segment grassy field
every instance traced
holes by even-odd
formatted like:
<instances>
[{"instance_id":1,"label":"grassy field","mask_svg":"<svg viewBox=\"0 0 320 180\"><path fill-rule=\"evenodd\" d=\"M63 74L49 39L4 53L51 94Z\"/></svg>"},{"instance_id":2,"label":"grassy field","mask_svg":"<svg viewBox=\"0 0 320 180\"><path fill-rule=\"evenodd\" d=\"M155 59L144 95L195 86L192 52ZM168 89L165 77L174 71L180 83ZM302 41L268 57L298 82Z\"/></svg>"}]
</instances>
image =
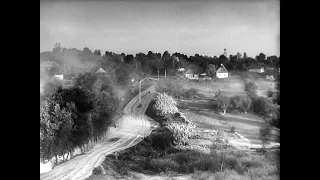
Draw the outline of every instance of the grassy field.
<instances>
[{"instance_id":1,"label":"grassy field","mask_svg":"<svg viewBox=\"0 0 320 180\"><path fill-rule=\"evenodd\" d=\"M266 96L268 89L275 91L275 85L274 81L266 80L264 74L260 74L248 72L229 72L229 77L224 79L218 79L214 81L209 81L199 82L195 80L186 80L180 79L178 80L174 78L168 78L166 79L171 80L175 83L181 85L182 89L186 89L185 90L193 88L197 89L202 96L206 99L211 99L218 90L219 90L228 96L241 95L245 94L244 87L244 79L246 78L252 80L258 87L257 93L262 96Z\"/></svg>"}]
</instances>

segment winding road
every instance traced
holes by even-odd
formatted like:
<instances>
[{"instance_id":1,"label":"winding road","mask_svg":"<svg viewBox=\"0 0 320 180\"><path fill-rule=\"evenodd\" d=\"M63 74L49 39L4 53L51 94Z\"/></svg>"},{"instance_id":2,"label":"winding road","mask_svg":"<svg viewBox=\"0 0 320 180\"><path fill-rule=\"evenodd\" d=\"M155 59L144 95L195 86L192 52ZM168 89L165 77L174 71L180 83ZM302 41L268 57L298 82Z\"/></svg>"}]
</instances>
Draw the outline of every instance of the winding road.
<instances>
[{"instance_id":1,"label":"winding road","mask_svg":"<svg viewBox=\"0 0 320 180\"><path fill-rule=\"evenodd\" d=\"M104 160L106 155L111 154L117 151L121 150L126 149L135 145L142 141L144 137L148 136L151 132L157 125L155 121L145 115L145 112L152 98L153 93L155 93L155 85L153 85L141 93L141 100L142 104L139 108L139 94L131 100L123 110L125 115L119 118L116 123L116 128L110 128L107 133L107 137L102 143L98 144L92 149L88 152L82 155L77 156L73 159L66 162L56 167L50 171L45 173L40 174L40 180L82 180L87 178L91 175L94 168L99 166ZM115 139L117 141L111 141Z\"/></svg>"}]
</instances>

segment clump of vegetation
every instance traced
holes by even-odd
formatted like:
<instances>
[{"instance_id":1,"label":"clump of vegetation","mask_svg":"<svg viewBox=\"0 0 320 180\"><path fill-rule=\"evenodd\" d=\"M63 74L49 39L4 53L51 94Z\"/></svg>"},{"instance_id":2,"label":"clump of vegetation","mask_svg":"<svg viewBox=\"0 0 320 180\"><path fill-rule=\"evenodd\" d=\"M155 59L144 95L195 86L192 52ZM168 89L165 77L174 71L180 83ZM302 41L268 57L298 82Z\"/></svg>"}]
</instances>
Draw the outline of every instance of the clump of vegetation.
<instances>
[{"instance_id":1,"label":"clump of vegetation","mask_svg":"<svg viewBox=\"0 0 320 180\"><path fill-rule=\"evenodd\" d=\"M230 127L230 132L233 133L235 132L235 127L233 126Z\"/></svg>"},{"instance_id":2,"label":"clump of vegetation","mask_svg":"<svg viewBox=\"0 0 320 180\"><path fill-rule=\"evenodd\" d=\"M219 110L223 112L223 114L225 114L230 105L230 100L228 96L221 94L223 93L218 92L215 96L214 98L215 100L214 99L213 104L217 111L218 110Z\"/></svg>"},{"instance_id":3,"label":"clump of vegetation","mask_svg":"<svg viewBox=\"0 0 320 180\"><path fill-rule=\"evenodd\" d=\"M156 98L156 104L154 106L157 112L157 114L164 115L169 114L173 114L178 112L178 108L176 107L177 103L173 98L165 93L158 93L157 97Z\"/></svg>"},{"instance_id":4,"label":"clump of vegetation","mask_svg":"<svg viewBox=\"0 0 320 180\"><path fill-rule=\"evenodd\" d=\"M268 143L271 136L271 125L270 127L269 123L265 123L265 125L264 126L260 128L260 132L259 137L261 139L262 145L262 150L264 151L266 144Z\"/></svg>"},{"instance_id":5,"label":"clump of vegetation","mask_svg":"<svg viewBox=\"0 0 320 180\"><path fill-rule=\"evenodd\" d=\"M186 92L185 90L185 97L188 99L195 99L198 91L198 89L192 88L190 90L189 88Z\"/></svg>"},{"instance_id":6,"label":"clump of vegetation","mask_svg":"<svg viewBox=\"0 0 320 180\"><path fill-rule=\"evenodd\" d=\"M250 82L245 82L245 91L250 98L255 98L257 95L257 88L258 88L256 84L252 81L248 81Z\"/></svg>"}]
</instances>

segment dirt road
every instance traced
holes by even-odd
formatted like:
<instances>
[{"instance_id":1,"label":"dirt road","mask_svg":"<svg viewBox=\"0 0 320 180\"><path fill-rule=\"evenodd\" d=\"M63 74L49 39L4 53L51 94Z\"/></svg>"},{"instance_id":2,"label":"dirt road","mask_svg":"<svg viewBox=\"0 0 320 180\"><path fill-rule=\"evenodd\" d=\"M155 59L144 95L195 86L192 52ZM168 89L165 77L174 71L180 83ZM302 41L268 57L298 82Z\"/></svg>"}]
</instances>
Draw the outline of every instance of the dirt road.
<instances>
[{"instance_id":1,"label":"dirt road","mask_svg":"<svg viewBox=\"0 0 320 180\"><path fill-rule=\"evenodd\" d=\"M151 132L155 123L153 122L150 123L149 118L144 113L147 108L150 101L155 90L154 85L142 92L141 97L142 104L139 108L139 101L138 96L134 97L127 105L124 109L125 115L118 120L117 124L117 128L112 128L108 131L107 136L108 138L103 142L97 145L92 149L88 152L62 164L56 167L52 170L46 173L40 174L40 179L45 180L80 180L88 178L91 174L93 169L98 166L102 163L106 155L110 154L114 152L128 148L140 142L144 138L142 137L148 136ZM112 141L112 139L117 139L116 141Z\"/></svg>"}]
</instances>

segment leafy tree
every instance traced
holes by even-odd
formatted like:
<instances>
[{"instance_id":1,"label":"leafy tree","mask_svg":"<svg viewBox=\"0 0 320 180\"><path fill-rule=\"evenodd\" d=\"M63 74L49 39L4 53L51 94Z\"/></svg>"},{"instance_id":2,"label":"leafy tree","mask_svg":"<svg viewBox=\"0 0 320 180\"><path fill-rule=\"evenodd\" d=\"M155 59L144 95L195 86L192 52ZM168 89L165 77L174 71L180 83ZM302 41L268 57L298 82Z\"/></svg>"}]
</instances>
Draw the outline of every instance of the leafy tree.
<instances>
[{"instance_id":1,"label":"leafy tree","mask_svg":"<svg viewBox=\"0 0 320 180\"><path fill-rule=\"evenodd\" d=\"M72 115L72 111L75 111L75 105L72 103L67 103L67 107L61 109L59 104L56 104L52 110L50 110L50 101L49 104L42 108L40 112L40 160L43 162L50 160L54 157L56 157L56 164L57 162L57 156L63 155L67 152L71 152L75 148L71 140L72 138L72 133L75 129L73 120Z\"/></svg>"},{"instance_id":2,"label":"leafy tree","mask_svg":"<svg viewBox=\"0 0 320 180\"><path fill-rule=\"evenodd\" d=\"M244 52L243 58L246 59L248 58L246 52Z\"/></svg>"},{"instance_id":3,"label":"leafy tree","mask_svg":"<svg viewBox=\"0 0 320 180\"><path fill-rule=\"evenodd\" d=\"M165 93L158 93L156 100L156 105L155 103L154 107L159 115L173 114L178 112L178 108L176 107L177 103L173 98Z\"/></svg>"},{"instance_id":4,"label":"leafy tree","mask_svg":"<svg viewBox=\"0 0 320 180\"><path fill-rule=\"evenodd\" d=\"M266 59L266 55L262 53L260 53L257 57L256 55L256 60L261 61L259 62L264 62Z\"/></svg>"},{"instance_id":5,"label":"leafy tree","mask_svg":"<svg viewBox=\"0 0 320 180\"><path fill-rule=\"evenodd\" d=\"M88 89L93 92L94 96L93 98L94 100L93 110L91 114L92 121L93 127L93 137L97 137L103 134L107 128L111 123L111 117L115 115L118 112L119 104L120 103L112 89L112 83L110 79L105 75L101 75L94 73L86 73L79 76L76 80L75 86L78 87L82 86Z\"/></svg>"},{"instance_id":6,"label":"leafy tree","mask_svg":"<svg viewBox=\"0 0 320 180\"><path fill-rule=\"evenodd\" d=\"M251 98L247 96L243 96L242 107L242 111L245 113L247 113L251 106L252 102Z\"/></svg>"},{"instance_id":7,"label":"leafy tree","mask_svg":"<svg viewBox=\"0 0 320 180\"><path fill-rule=\"evenodd\" d=\"M209 64L207 68L206 73L209 75L207 76L214 77L216 73L216 69L214 65L213 64Z\"/></svg>"},{"instance_id":8,"label":"leafy tree","mask_svg":"<svg viewBox=\"0 0 320 180\"><path fill-rule=\"evenodd\" d=\"M47 97L51 95L58 87L62 87L62 82L54 78L52 79L51 79L45 82L45 83L43 87L43 91L42 96L43 100Z\"/></svg>"},{"instance_id":9,"label":"leafy tree","mask_svg":"<svg viewBox=\"0 0 320 180\"><path fill-rule=\"evenodd\" d=\"M101 51L99 50L95 50L94 53L95 55L100 56L101 56Z\"/></svg>"},{"instance_id":10,"label":"leafy tree","mask_svg":"<svg viewBox=\"0 0 320 180\"><path fill-rule=\"evenodd\" d=\"M73 87L66 89L59 87L47 100L48 112L50 116L55 110L56 105L58 104L60 108L67 108L68 104L72 103L76 106L72 111L72 117L75 129L72 133L71 137L73 137L71 141L74 146L78 146L80 147L90 139L92 135L92 124L91 113L94 107L94 96L92 92L86 88L80 86L78 87Z\"/></svg>"},{"instance_id":11,"label":"leafy tree","mask_svg":"<svg viewBox=\"0 0 320 180\"><path fill-rule=\"evenodd\" d=\"M262 143L262 149L264 150L267 143L268 143L271 136L271 126L267 123L262 127L260 129L259 137Z\"/></svg>"},{"instance_id":12,"label":"leafy tree","mask_svg":"<svg viewBox=\"0 0 320 180\"><path fill-rule=\"evenodd\" d=\"M226 112L226 111L230 105L230 101L228 96L224 95L221 93L217 93L215 97L216 101L215 100L215 104L223 113L224 115Z\"/></svg>"},{"instance_id":13,"label":"leafy tree","mask_svg":"<svg viewBox=\"0 0 320 180\"><path fill-rule=\"evenodd\" d=\"M253 101L252 102L252 107L254 112L259 115L267 117L272 118L272 117L277 115L277 106L273 104L273 102L269 99L265 97L255 97Z\"/></svg>"},{"instance_id":14,"label":"leafy tree","mask_svg":"<svg viewBox=\"0 0 320 180\"><path fill-rule=\"evenodd\" d=\"M56 43L54 46L54 47L52 51L54 53L60 53L62 49L60 43Z\"/></svg>"},{"instance_id":15,"label":"leafy tree","mask_svg":"<svg viewBox=\"0 0 320 180\"><path fill-rule=\"evenodd\" d=\"M257 96L257 91L258 87L256 86L254 82L250 81L251 82L246 82L245 85L245 90L247 94L250 98L253 98Z\"/></svg>"}]
</instances>

